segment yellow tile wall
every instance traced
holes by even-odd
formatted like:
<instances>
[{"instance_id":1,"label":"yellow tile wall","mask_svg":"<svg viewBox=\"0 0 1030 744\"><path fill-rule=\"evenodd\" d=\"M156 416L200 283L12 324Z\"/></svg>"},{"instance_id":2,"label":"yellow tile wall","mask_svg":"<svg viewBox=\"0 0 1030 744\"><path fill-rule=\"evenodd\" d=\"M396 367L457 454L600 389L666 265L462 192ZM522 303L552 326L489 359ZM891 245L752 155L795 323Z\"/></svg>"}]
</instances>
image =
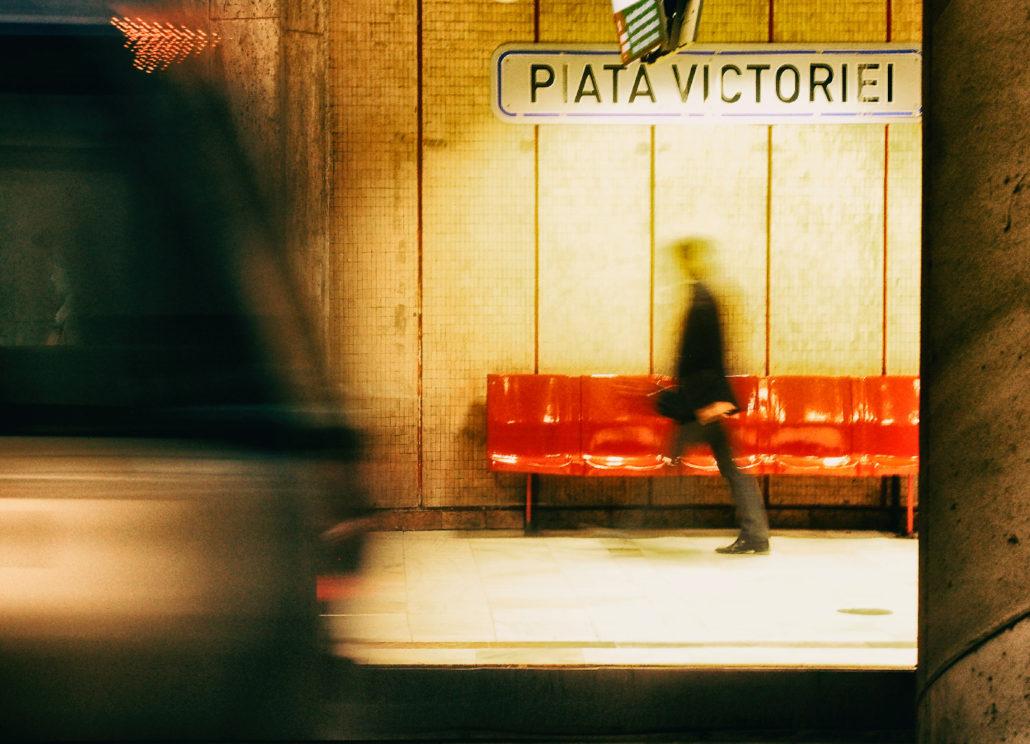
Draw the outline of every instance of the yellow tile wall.
<instances>
[{"instance_id":1,"label":"yellow tile wall","mask_svg":"<svg viewBox=\"0 0 1030 744\"><path fill-rule=\"evenodd\" d=\"M922 38L922 0L891 0L892 20L892 41L903 42L920 42Z\"/></svg>"},{"instance_id":2,"label":"yellow tile wall","mask_svg":"<svg viewBox=\"0 0 1030 744\"><path fill-rule=\"evenodd\" d=\"M538 358L540 372L642 372L669 369L686 300L666 249L673 238L706 233L720 244L723 272L734 285L722 303L731 371L763 373L768 345L772 373L879 374L883 360L883 210L884 126L512 126L495 121L488 106L489 58L497 44L534 39L534 3L474 3L463 0L424 0L422 20L422 141L418 142L418 29L415 0L360 1L332 7L333 176L332 236L328 283L331 359L354 419L372 435L372 494L381 506L515 504L522 496L520 479L491 476L485 466L484 376L493 371L531 371ZM904 373L918 368L920 124L890 126L886 352L888 373ZM887 33L887 0L779 0L772 5L776 41L883 41ZM542 504L727 503L719 478L565 481L543 478ZM614 43L610 3L538 0L539 40ZM769 0L706 0L699 35L701 42L763 42L769 34ZM870 481L772 479L773 503L873 503ZM890 33L896 42L921 39L919 0L892 0ZM766 194L771 196L771 337L765 338ZM418 152L422 151L422 230L419 234ZM767 182L771 130L772 183Z\"/></svg>"},{"instance_id":3,"label":"yellow tile wall","mask_svg":"<svg viewBox=\"0 0 1030 744\"><path fill-rule=\"evenodd\" d=\"M329 315L329 357L351 421L366 433L368 450L364 479L375 504L382 506L412 506L418 503L418 425L419 403L417 381L418 274L417 101L417 27L414 0L356 0L332 7L330 77L332 89L331 136L332 174Z\"/></svg>"},{"instance_id":4,"label":"yellow tile wall","mask_svg":"<svg viewBox=\"0 0 1030 744\"><path fill-rule=\"evenodd\" d=\"M654 325L655 370L664 374L673 374L684 314L691 294L672 246L675 241L691 235L707 236L715 245L715 279L710 286L718 298L726 346L726 366L732 374L764 374L765 344L767 138L767 126L740 125L730 127L716 126L656 126L656 186L655 209L656 233ZM729 493L720 478L666 478L653 481L653 504L692 503L729 503Z\"/></svg>"},{"instance_id":5,"label":"yellow tile wall","mask_svg":"<svg viewBox=\"0 0 1030 744\"><path fill-rule=\"evenodd\" d=\"M743 42L766 42L768 38L768 23L770 8L769 0L703 0L702 14L698 29L697 42L702 43Z\"/></svg>"},{"instance_id":6,"label":"yellow tile wall","mask_svg":"<svg viewBox=\"0 0 1030 744\"><path fill-rule=\"evenodd\" d=\"M609 44L616 44L615 29L610 2L578 2L574 0L536 0L539 11L539 41L566 42L597 42Z\"/></svg>"},{"instance_id":7,"label":"yellow tile wall","mask_svg":"<svg viewBox=\"0 0 1030 744\"><path fill-rule=\"evenodd\" d=\"M552 373L645 373L649 370L650 258L650 128L645 126L539 126L540 188L540 290L539 349L540 371ZM575 2L571 0L540 0L540 37L542 41L614 43L615 35L610 4Z\"/></svg>"},{"instance_id":8,"label":"yellow tile wall","mask_svg":"<svg viewBox=\"0 0 1030 744\"><path fill-rule=\"evenodd\" d=\"M651 233L650 229L651 127L610 125L574 127L539 127L540 183L539 292L539 371L561 373L648 373L650 364ZM572 0L539 0L539 29L541 41L615 43L615 29L609 3L583 3ZM541 503L644 503L649 499L650 483L636 479L601 479L585 484L567 484L552 478L541 480Z\"/></svg>"},{"instance_id":9,"label":"yellow tile wall","mask_svg":"<svg viewBox=\"0 0 1030 744\"><path fill-rule=\"evenodd\" d=\"M810 127L780 126L773 127L772 223L771 228L770 367L773 374L879 374L883 366L883 209L884 127L875 125L823 126L818 133ZM782 42L835 41L845 42L884 41L887 35L887 0L776 0L774 7L774 40ZM769 504L877 504L880 484L873 479L770 477ZM862 207L851 207L860 198Z\"/></svg>"},{"instance_id":10,"label":"yellow tile wall","mask_svg":"<svg viewBox=\"0 0 1030 744\"><path fill-rule=\"evenodd\" d=\"M719 301L727 352L727 369L737 374L764 374L765 343L767 127L750 125L667 127L656 127L656 184L655 207L656 237L655 274L655 366L657 372L670 373L674 369L676 348L689 294L684 284L685 278L672 248L674 241L693 235L706 236L714 243L715 278L711 286Z\"/></svg>"},{"instance_id":11,"label":"yellow tile wall","mask_svg":"<svg viewBox=\"0 0 1030 744\"><path fill-rule=\"evenodd\" d=\"M882 358L883 193L884 129L882 125L798 125L773 127L772 213L771 224L770 373L849 375L880 374Z\"/></svg>"},{"instance_id":12,"label":"yellow tile wall","mask_svg":"<svg viewBox=\"0 0 1030 744\"><path fill-rule=\"evenodd\" d=\"M922 150L922 127L918 124L892 124L889 129L888 204L887 301L886 356L888 374L919 374L920 324L921 226Z\"/></svg>"},{"instance_id":13,"label":"yellow tile wall","mask_svg":"<svg viewBox=\"0 0 1030 744\"><path fill-rule=\"evenodd\" d=\"M884 41L886 36L886 0L774 0L774 42L796 42L815 41L840 42Z\"/></svg>"},{"instance_id":14,"label":"yellow tile wall","mask_svg":"<svg viewBox=\"0 0 1030 744\"><path fill-rule=\"evenodd\" d=\"M718 287L712 287L719 295L728 369L736 373L764 374L765 339L765 238L768 126L742 125L731 127L707 126L656 126L656 236L654 326L655 371L668 374L674 369L676 349L689 293L682 281L681 271L669 249L672 241L689 235L707 235L717 243ZM697 34L699 43L764 42L768 40L769 0L706 0ZM731 504L729 489L721 478L665 478L652 481L651 504Z\"/></svg>"},{"instance_id":15,"label":"yellow tile wall","mask_svg":"<svg viewBox=\"0 0 1030 744\"><path fill-rule=\"evenodd\" d=\"M497 45L515 39L533 39L533 11L531 3L457 3L450 0L426 0L423 15L424 62L423 299L424 506L515 504L524 492L509 479L500 480L489 473L485 456L485 415L486 373L493 371L533 371L534 275L534 137L532 128L507 126L492 115L489 102L490 56Z\"/></svg>"},{"instance_id":16,"label":"yellow tile wall","mask_svg":"<svg viewBox=\"0 0 1030 744\"><path fill-rule=\"evenodd\" d=\"M540 129L540 372L574 374L599 373L647 373L649 369L650 245L650 133L648 127L616 127L563 126Z\"/></svg>"}]
</instances>

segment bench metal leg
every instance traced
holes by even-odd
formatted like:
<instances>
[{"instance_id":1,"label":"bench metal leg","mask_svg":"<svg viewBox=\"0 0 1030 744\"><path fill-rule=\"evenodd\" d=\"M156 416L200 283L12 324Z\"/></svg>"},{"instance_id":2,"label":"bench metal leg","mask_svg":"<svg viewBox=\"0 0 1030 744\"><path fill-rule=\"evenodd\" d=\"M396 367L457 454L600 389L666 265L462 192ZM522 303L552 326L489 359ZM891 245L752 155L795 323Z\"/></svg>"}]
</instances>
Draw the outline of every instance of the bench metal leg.
<instances>
[{"instance_id":1,"label":"bench metal leg","mask_svg":"<svg viewBox=\"0 0 1030 744\"><path fill-rule=\"evenodd\" d=\"M902 513L901 492L900 477L895 475L882 476L883 486L887 493L889 501L888 501L891 517L891 523L895 532L899 535L906 535Z\"/></svg>"},{"instance_id":2,"label":"bench metal leg","mask_svg":"<svg viewBox=\"0 0 1030 744\"><path fill-rule=\"evenodd\" d=\"M915 476L910 474L907 478L906 511L906 535L911 536L914 531L914 498Z\"/></svg>"},{"instance_id":3,"label":"bench metal leg","mask_svg":"<svg viewBox=\"0 0 1030 744\"><path fill-rule=\"evenodd\" d=\"M534 475L531 473L526 474L526 495L524 521L524 531L528 533L535 530L535 525L533 521Z\"/></svg>"}]
</instances>

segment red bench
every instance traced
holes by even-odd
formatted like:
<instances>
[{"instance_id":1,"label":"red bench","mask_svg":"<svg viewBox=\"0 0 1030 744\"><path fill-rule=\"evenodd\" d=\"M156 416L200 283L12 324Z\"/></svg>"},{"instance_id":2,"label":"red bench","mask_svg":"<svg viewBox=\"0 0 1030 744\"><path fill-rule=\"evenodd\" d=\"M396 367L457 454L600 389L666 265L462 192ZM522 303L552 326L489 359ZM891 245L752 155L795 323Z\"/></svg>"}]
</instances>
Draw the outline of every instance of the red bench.
<instances>
[{"instance_id":1,"label":"red bench","mask_svg":"<svg viewBox=\"0 0 1030 744\"><path fill-rule=\"evenodd\" d=\"M768 413L759 424L764 433L762 440L771 465L765 472L790 475L807 474L856 476L858 463L853 449L852 379L844 377L790 376L768 378L766 384L768 391Z\"/></svg>"},{"instance_id":2,"label":"red bench","mask_svg":"<svg viewBox=\"0 0 1030 744\"><path fill-rule=\"evenodd\" d=\"M655 415L652 399L647 395L655 390L656 381L646 376L590 376L580 378L581 392L581 452L586 476L662 475L667 468L663 458L665 444L673 430L673 421Z\"/></svg>"},{"instance_id":3,"label":"red bench","mask_svg":"<svg viewBox=\"0 0 1030 744\"><path fill-rule=\"evenodd\" d=\"M488 380L488 446L491 471L508 472L582 475L584 471L580 440L581 408L580 378L554 375L489 375Z\"/></svg>"},{"instance_id":4,"label":"red bench","mask_svg":"<svg viewBox=\"0 0 1030 744\"><path fill-rule=\"evenodd\" d=\"M585 376L513 374L488 376L487 413L487 450L491 471L577 476L623 476L718 475L714 457L705 445L691 446L674 462L664 456L675 424L654 412L652 393L672 382L664 377L599 375ZM918 472L919 378L910 376L848 377L810 376L735 377L729 378L742 410L726 424L739 468L754 475L907 476L906 527L910 535L914 526L914 477ZM532 485L527 478L526 521L532 522Z\"/></svg>"}]
</instances>

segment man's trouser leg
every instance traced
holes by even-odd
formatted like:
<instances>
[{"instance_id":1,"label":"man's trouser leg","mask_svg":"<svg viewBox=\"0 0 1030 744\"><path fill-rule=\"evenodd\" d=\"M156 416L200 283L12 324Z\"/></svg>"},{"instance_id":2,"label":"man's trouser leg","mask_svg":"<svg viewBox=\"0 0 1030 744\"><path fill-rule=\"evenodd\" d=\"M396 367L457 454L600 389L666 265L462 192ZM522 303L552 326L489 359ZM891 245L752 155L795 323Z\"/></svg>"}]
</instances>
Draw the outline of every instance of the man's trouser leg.
<instances>
[{"instance_id":1,"label":"man's trouser leg","mask_svg":"<svg viewBox=\"0 0 1030 744\"><path fill-rule=\"evenodd\" d=\"M725 429L721 423L716 422L700 427L703 438L712 450L720 473L729 484L735 507L737 521L743 535L756 540L767 540L769 534L767 517L761 492L755 478L740 471L733 459Z\"/></svg>"}]
</instances>

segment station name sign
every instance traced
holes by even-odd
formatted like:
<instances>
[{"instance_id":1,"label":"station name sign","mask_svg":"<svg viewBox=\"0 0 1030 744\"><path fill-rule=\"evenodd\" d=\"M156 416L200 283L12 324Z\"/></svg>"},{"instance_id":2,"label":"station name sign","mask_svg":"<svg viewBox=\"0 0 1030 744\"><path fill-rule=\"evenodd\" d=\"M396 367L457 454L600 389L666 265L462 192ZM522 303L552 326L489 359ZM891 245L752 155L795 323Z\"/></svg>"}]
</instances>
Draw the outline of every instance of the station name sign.
<instances>
[{"instance_id":1,"label":"station name sign","mask_svg":"<svg viewBox=\"0 0 1030 744\"><path fill-rule=\"evenodd\" d=\"M680 123L724 121L759 123L834 123L918 120L921 116L921 49L917 44L766 44L690 45L649 65L637 62L622 65L617 46L595 45L506 44L496 49L492 61L492 107L498 118L511 123Z\"/></svg>"}]
</instances>

